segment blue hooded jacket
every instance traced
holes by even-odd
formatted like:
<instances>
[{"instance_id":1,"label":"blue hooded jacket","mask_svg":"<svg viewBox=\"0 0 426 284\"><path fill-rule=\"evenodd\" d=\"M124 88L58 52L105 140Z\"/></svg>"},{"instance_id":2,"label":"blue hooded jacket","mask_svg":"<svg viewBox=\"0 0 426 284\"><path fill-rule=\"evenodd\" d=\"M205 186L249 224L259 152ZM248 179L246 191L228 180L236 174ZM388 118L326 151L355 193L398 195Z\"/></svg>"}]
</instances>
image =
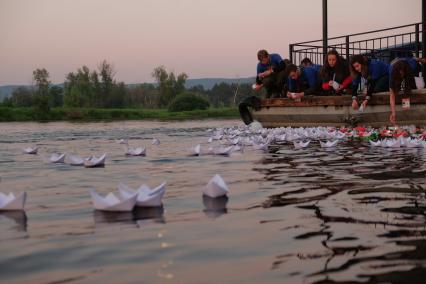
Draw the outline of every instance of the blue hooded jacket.
<instances>
[{"instance_id":1,"label":"blue hooded jacket","mask_svg":"<svg viewBox=\"0 0 426 284\"><path fill-rule=\"evenodd\" d=\"M277 70L274 69L278 68L283 70L283 68L281 66L285 63L279 54L270 54L269 57L270 60L269 64L263 64L260 62L258 62L257 67L257 74L263 73L263 72L267 71L271 66L275 73ZM285 64L284 67L285 69Z\"/></svg>"},{"instance_id":2,"label":"blue hooded jacket","mask_svg":"<svg viewBox=\"0 0 426 284\"><path fill-rule=\"evenodd\" d=\"M390 74L390 65L382 61L378 60L370 59L368 62L368 77L366 78L368 83L368 88L367 95L371 96L372 92L373 92L374 86L378 79L379 79ZM358 87L361 82L361 74L360 74L353 80L352 84L353 88L353 95L356 96Z\"/></svg>"},{"instance_id":3,"label":"blue hooded jacket","mask_svg":"<svg viewBox=\"0 0 426 284\"><path fill-rule=\"evenodd\" d=\"M303 92L307 95L313 95L320 90L321 83L321 79L319 73L321 66L313 65L314 66L300 67L300 76L296 81L288 77L288 90L291 92Z\"/></svg>"}]
</instances>

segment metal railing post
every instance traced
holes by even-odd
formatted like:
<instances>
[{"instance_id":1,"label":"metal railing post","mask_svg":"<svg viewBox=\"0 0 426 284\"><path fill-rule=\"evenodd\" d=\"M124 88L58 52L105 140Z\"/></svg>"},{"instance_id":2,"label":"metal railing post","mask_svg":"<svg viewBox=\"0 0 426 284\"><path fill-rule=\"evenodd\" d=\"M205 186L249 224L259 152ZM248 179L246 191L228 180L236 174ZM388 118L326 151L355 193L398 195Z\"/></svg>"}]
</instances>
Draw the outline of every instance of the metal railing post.
<instances>
[{"instance_id":1,"label":"metal railing post","mask_svg":"<svg viewBox=\"0 0 426 284\"><path fill-rule=\"evenodd\" d=\"M291 43L289 46L289 58L290 62L294 63L293 62L293 46Z\"/></svg>"},{"instance_id":2,"label":"metal railing post","mask_svg":"<svg viewBox=\"0 0 426 284\"><path fill-rule=\"evenodd\" d=\"M419 28L419 24L416 24L415 27L415 51L416 57L419 57L419 35L420 31Z\"/></svg>"},{"instance_id":3,"label":"metal railing post","mask_svg":"<svg viewBox=\"0 0 426 284\"><path fill-rule=\"evenodd\" d=\"M347 36L345 37L346 45L346 59L349 63L349 46L350 42L349 40L349 36Z\"/></svg>"}]
</instances>

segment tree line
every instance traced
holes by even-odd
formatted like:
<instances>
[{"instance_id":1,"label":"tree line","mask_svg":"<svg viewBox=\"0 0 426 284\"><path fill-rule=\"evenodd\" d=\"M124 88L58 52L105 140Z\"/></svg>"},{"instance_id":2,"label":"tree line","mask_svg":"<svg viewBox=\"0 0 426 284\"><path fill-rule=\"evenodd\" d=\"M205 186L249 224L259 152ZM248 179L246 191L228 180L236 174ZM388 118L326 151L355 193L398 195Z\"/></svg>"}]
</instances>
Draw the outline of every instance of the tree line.
<instances>
[{"instance_id":1,"label":"tree line","mask_svg":"<svg viewBox=\"0 0 426 284\"><path fill-rule=\"evenodd\" d=\"M210 106L218 108L236 106L242 97L256 95L249 84L232 84L222 83L214 85L211 90L207 90L201 85L186 89L185 84L188 77L185 73L176 74L172 71L167 71L164 66L156 67L151 74L155 81L155 84L146 83L129 86L115 79L116 71L113 65L104 60L98 65L96 70L90 70L87 66L83 66L76 71L67 73L63 86L53 85L49 79L49 73L45 68L33 70L33 85L29 87L19 87L13 91L11 96L2 102L2 106L15 107L36 107L40 113L49 112L51 107L94 108L144 108L148 109L167 108L180 95L194 95L207 101Z\"/></svg>"}]
</instances>

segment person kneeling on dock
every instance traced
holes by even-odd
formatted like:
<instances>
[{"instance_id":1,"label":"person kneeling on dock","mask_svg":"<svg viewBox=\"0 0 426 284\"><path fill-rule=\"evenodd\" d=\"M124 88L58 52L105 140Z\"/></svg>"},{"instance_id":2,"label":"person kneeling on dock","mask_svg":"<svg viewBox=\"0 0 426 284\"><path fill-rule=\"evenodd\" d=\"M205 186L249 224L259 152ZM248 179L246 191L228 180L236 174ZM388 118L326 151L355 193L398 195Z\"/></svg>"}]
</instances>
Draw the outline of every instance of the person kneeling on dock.
<instances>
[{"instance_id":1,"label":"person kneeling on dock","mask_svg":"<svg viewBox=\"0 0 426 284\"><path fill-rule=\"evenodd\" d=\"M261 50L257 52L257 57L259 61L257 65L257 72L256 83L253 88L258 92L263 86L267 91L266 98L270 98L275 96L280 97L282 93L284 84L286 81L285 72L286 64L279 54L270 54L265 50Z\"/></svg>"},{"instance_id":2,"label":"person kneeling on dock","mask_svg":"<svg viewBox=\"0 0 426 284\"><path fill-rule=\"evenodd\" d=\"M391 62L390 69L389 91L390 93L390 107L391 109L390 122L394 124L396 123L395 98L396 94L402 93L402 108L406 109L410 108L410 103L409 96L412 89L416 89L414 74L416 67L417 63L415 58L396 58Z\"/></svg>"},{"instance_id":3,"label":"person kneeling on dock","mask_svg":"<svg viewBox=\"0 0 426 284\"><path fill-rule=\"evenodd\" d=\"M295 64L291 64L286 67L286 74L288 77L288 88L287 97L295 100L296 101L300 101L301 98L308 95L313 95L321 93L321 79L319 75L319 68L315 66L310 66L298 68Z\"/></svg>"},{"instance_id":4,"label":"person kneeling on dock","mask_svg":"<svg viewBox=\"0 0 426 284\"><path fill-rule=\"evenodd\" d=\"M351 71L353 79L352 86L352 106L355 110L359 108L360 113L364 111L373 93L384 92L388 90L389 74L389 64L378 60L369 59L362 55L354 55L351 60ZM358 96L366 94L365 98L360 107L358 101Z\"/></svg>"},{"instance_id":5,"label":"person kneeling on dock","mask_svg":"<svg viewBox=\"0 0 426 284\"><path fill-rule=\"evenodd\" d=\"M323 81L322 88L327 94L332 95L340 95L346 93L350 86L352 81L352 77L350 76L349 67L346 60L335 50L331 50L326 54L324 65L321 70L320 74Z\"/></svg>"}]
</instances>

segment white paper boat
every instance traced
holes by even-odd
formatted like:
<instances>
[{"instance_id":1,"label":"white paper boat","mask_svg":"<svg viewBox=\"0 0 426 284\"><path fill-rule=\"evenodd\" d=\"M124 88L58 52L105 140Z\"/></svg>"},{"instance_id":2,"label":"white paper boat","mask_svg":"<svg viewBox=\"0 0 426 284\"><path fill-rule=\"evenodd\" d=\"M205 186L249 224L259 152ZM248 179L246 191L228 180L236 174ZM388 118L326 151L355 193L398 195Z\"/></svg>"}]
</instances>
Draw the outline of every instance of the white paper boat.
<instances>
[{"instance_id":1,"label":"white paper boat","mask_svg":"<svg viewBox=\"0 0 426 284\"><path fill-rule=\"evenodd\" d=\"M85 159L84 164L85 167L87 168L102 167L105 165L106 153L99 157L100 158L95 157L91 157L87 159Z\"/></svg>"},{"instance_id":2,"label":"white paper boat","mask_svg":"<svg viewBox=\"0 0 426 284\"><path fill-rule=\"evenodd\" d=\"M231 146L229 147L222 147L214 148L213 151L214 155L218 155L229 156L232 151L233 147Z\"/></svg>"},{"instance_id":3,"label":"white paper boat","mask_svg":"<svg viewBox=\"0 0 426 284\"><path fill-rule=\"evenodd\" d=\"M369 140L370 145L373 147L380 147L382 146L382 142L381 140L375 141L373 141Z\"/></svg>"},{"instance_id":4,"label":"white paper boat","mask_svg":"<svg viewBox=\"0 0 426 284\"><path fill-rule=\"evenodd\" d=\"M24 210L24 207L26 199L26 192L19 193L16 197L12 192L7 195L1 192L0 193L0 211L5 210L3 211L12 210Z\"/></svg>"},{"instance_id":5,"label":"white paper boat","mask_svg":"<svg viewBox=\"0 0 426 284\"><path fill-rule=\"evenodd\" d=\"M401 146L401 141L396 139L390 139L385 141L385 147L392 148L400 148Z\"/></svg>"},{"instance_id":6,"label":"white paper boat","mask_svg":"<svg viewBox=\"0 0 426 284\"><path fill-rule=\"evenodd\" d=\"M31 147L27 147L23 149L23 152L27 154L37 154L38 148L37 146L31 146L33 147L29 146Z\"/></svg>"},{"instance_id":7,"label":"white paper boat","mask_svg":"<svg viewBox=\"0 0 426 284\"><path fill-rule=\"evenodd\" d=\"M61 154L59 153L55 153L50 156L49 161L52 163L64 163L66 154L65 153Z\"/></svg>"},{"instance_id":8,"label":"white paper boat","mask_svg":"<svg viewBox=\"0 0 426 284\"><path fill-rule=\"evenodd\" d=\"M137 194L134 194L125 198L121 196L117 196L112 193L109 193L104 197L98 194L93 188L90 192L92 200L95 210L108 211L125 212L132 211L136 203L137 198Z\"/></svg>"},{"instance_id":9,"label":"white paper boat","mask_svg":"<svg viewBox=\"0 0 426 284\"><path fill-rule=\"evenodd\" d=\"M302 149L308 147L308 145L309 145L311 141L309 140L305 142L303 141L297 142L295 141L293 142L295 149Z\"/></svg>"},{"instance_id":10,"label":"white paper boat","mask_svg":"<svg viewBox=\"0 0 426 284\"><path fill-rule=\"evenodd\" d=\"M212 143L213 139L211 136L208 140L208 143Z\"/></svg>"},{"instance_id":11,"label":"white paper boat","mask_svg":"<svg viewBox=\"0 0 426 284\"><path fill-rule=\"evenodd\" d=\"M193 156L197 156L201 155L201 147L199 143L198 145L192 148L190 148L190 155Z\"/></svg>"},{"instance_id":12,"label":"white paper boat","mask_svg":"<svg viewBox=\"0 0 426 284\"><path fill-rule=\"evenodd\" d=\"M160 145L161 143L159 139L155 138L152 139L152 144L155 145Z\"/></svg>"},{"instance_id":13,"label":"white paper boat","mask_svg":"<svg viewBox=\"0 0 426 284\"><path fill-rule=\"evenodd\" d=\"M85 159L79 156L75 155L67 155L66 159L68 164L74 166L82 166L84 165L84 161L88 158Z\"/></svg>"},{"instance_id":14,"label":"white paper boat","mask_svg":"<svg viewBox=\"0 0 426 284\"><path fill-rule=\"evenodd\" d=\"M126 150L125 155L130 156L146 156L146 147L139 147L135 148L129 147Z\"/></svg>"},{"instance_id":15,"label":"white paper boat","mask_svg":"<svg viewBox=\"0 0 426 284\"><path fill-rule=\"evenodd\" d=\"M338 141L339 140L334 140L336 141L328 141L324 142L320 141L320 144L322 148L328 148L335 147L337 145Z\"/></svg>"},{"instance_id":16,"label":"white paper boat","mask_svg":"<svg viewBox=\"0 0 426 284\"><path fill-rule=\"evenodd\" d=\"M225 182L221 177L220 175L216 174L208 183L202 190L203 194L208 196L214 198L222 196L227 195L229 191L228 187Z\"/></svg>"},{"instance_id":17,"label":"white paper boat","mask_svg":"<svg viewBox=\"0 0 426 284\"><path fill-rule=\"evenodd\" d=\"M152 190L147 185L141 185L137 190L130 187L122 183L119 183L118 188L120 194L123 198L127 198L136 194L137 198L136 205L142 207L156 207L162 205L162 199L165 193L165 188L166 182L164 182Z\"/></svg>"},{"instance_id":18,"label":"white paper boat","mask_svg":"<svg viewBox=\"0 0 426 284\"><path fill-rule=\"evenodd\" d=\"M128 139L120 139L116 140L116 143L121 144L128 145L129 143L128 144Z\"/></svg>"},{"instance_id":19,"label":"white paper boat","mask_svg":"<svg viewBox=\"0 0 426 284\"><path fill-rule=\"evenodd\" d=\"M268 143L262 143L260 144L253 144L253 149L258 150L262 150L260 151L267 152L268 150L268 145L269 147Z\"/></svg>"}]
</instances>

